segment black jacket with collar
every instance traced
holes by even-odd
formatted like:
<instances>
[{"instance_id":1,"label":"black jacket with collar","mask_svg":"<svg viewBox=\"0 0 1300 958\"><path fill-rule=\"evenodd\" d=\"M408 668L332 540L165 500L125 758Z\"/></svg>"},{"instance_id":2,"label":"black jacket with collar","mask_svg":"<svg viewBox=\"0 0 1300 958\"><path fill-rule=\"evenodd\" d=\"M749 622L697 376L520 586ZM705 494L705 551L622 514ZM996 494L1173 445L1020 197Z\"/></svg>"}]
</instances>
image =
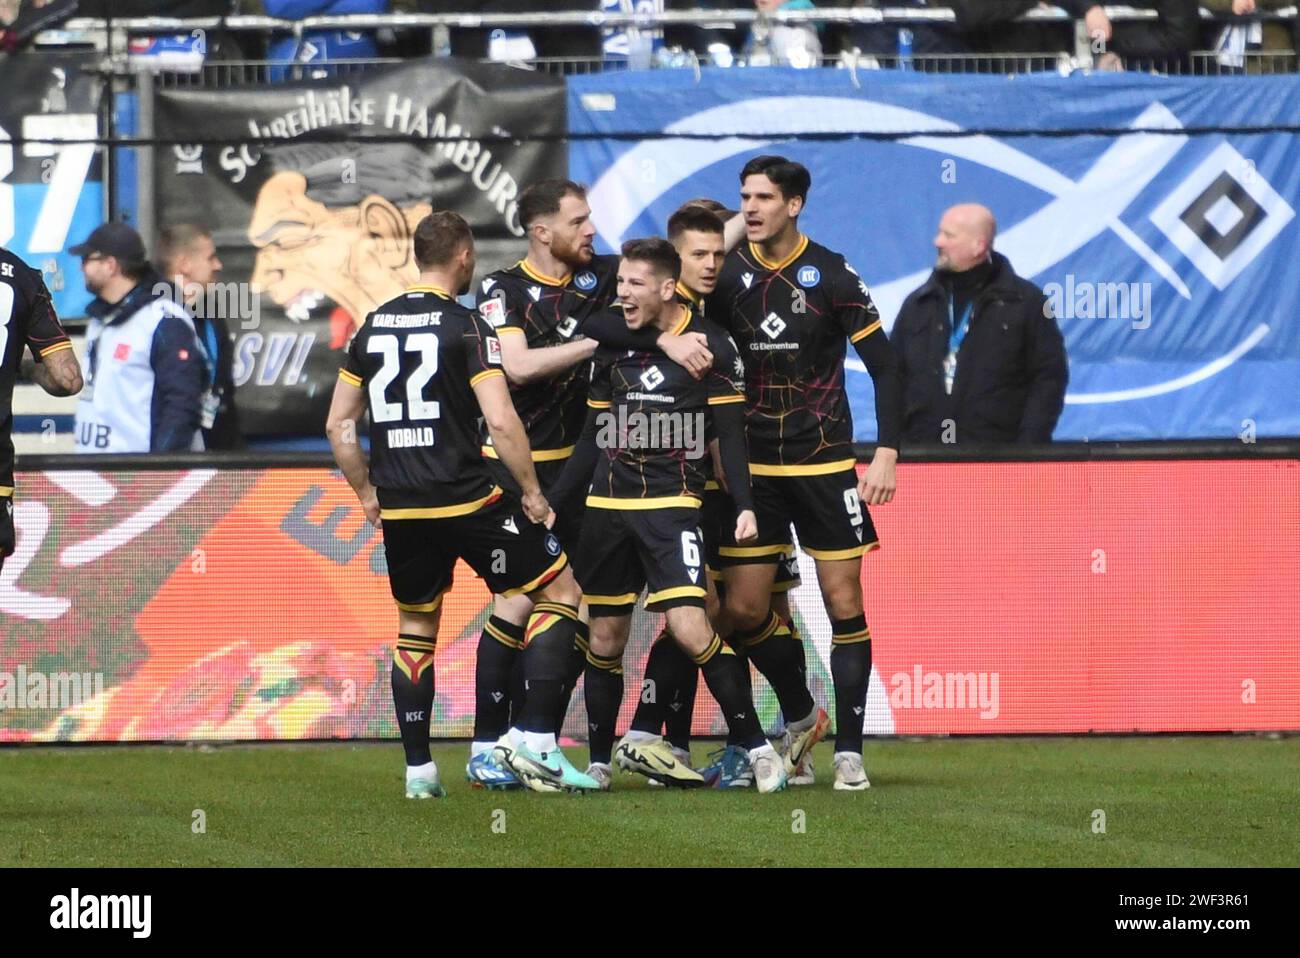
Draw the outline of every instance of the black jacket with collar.
<instances>
[{"instance_id":1,"label":"black jacket with collar","mask_svg":"<svg viewBox=\"0 0 1300 958\"><path fill-rule=\"evenodd\" d=\"M936 272L904 301L890 337L900 362L904 384L904 438L912 443L1048 443L1063 408L1068 372L1063 337L1040 288L1016 275L1006 257L996 252L992 254L993 268L986 283L975 294L969 329L960 347L952 395L945 393L943 363L950 347L949 293ZM945 428L945 420L952 420L956 429Z\"/></svg>"}]
</instances>

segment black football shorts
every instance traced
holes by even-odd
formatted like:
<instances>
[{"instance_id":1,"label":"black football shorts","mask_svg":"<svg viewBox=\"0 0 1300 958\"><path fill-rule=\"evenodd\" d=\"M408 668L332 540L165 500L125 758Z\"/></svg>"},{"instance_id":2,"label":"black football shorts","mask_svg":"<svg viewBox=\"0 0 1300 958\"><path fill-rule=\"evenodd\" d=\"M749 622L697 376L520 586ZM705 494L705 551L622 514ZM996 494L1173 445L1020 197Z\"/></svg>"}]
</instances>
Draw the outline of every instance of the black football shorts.
<instances>
[{"instance_id":1,"label":"black football shorts","mask_svg":"<svg viewBox=\"0 0 1300 958\"><path fill-rule=\"evenodd\" d=\"M579 547L575 555L575 572L592 616L630 615L643 588L649 588L645 608L656 612L679 606L704 606L706 596L703 534L700 528L700 509L696 507L615 510L588 506Z\"/></svg>"},{"instance_id":2,"label":"black football shorts","mask_svg":"<svg viewBox=\"0 0 1300 958\"><path fill-rule=\"evenodd\" d=\"M856 469L847 469L825 475L797 476L754 476L752 482L758 528L758 541L740 546L735 543L732 529L721 528L718 551L720 563L727 565L781 562L782 556L792 556L790 526L797 531L800 549L818 560L835 560L857 558L880 545L868 511L858 498Z\"/></svg>"},{"instance_id":3,"label":"black football shorts","mask_svg":"<svg viewBox=\"0 0 1300 958\"><path fill-rule=\"evenodd\" d=\"M532 523L523 513L517 496L505 491L474 512L463 516L390 519L383 519L384 547L392 593L401 611L430 612L438 608L445 593L451 588L456 561L462 557L495 594L508 596L531 592L551 581L569 563L558 538L543 526Z\"/></svg>"}]
</instances>

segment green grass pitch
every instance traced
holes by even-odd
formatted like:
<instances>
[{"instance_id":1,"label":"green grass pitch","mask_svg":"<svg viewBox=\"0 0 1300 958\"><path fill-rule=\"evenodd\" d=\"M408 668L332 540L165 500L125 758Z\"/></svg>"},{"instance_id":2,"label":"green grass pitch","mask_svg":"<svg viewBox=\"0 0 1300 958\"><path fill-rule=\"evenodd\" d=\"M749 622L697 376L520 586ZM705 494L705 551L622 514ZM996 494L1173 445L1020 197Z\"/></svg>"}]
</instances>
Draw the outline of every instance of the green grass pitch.
<instances>
[{"instance_id":1,"label":"green grass pitch","mask_svg":"<svg viewBox=\"0 0 1300 958\"><path fill-rule=\"evenodd\" d=\"M334 744L216 747L15 748L0 750L0 866L510 866L716 866L1294 866L1300 858L1300 738L1051 738L867 742L866 756L873 787L863 794L832 791L829 745L818 746L818 784L767 797L748 792L670 791L648 787L640 778L617 772L613 793L579 796L473 791L463 779L465 745L438 745L434 752L450 794L442 800L408 801L403 798L401 749L397 744ZM570 757L582 768L586 751L570 748ZM710 744L697 743L694 757L701 762Z\"/></svg>"}]
</instances>

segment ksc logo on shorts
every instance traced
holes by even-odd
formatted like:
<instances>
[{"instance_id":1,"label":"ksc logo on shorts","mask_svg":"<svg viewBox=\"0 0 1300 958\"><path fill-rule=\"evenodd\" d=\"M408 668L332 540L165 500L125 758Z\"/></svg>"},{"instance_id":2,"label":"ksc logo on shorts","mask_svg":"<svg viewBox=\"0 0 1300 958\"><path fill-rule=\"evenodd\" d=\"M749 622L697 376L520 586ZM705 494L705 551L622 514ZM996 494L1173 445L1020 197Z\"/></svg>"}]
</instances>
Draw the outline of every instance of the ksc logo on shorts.
<instances>
[{"instance_id":1,"label":"ksc logo on shorts","mask_svg":"<svg viewBox=\"0 0 1300 958\"><path fill-rule=\"evenodd\" d=\"M811 288L816 286L820 281L820 271L812 265L801 267L797 274L797 279L800 285L806 288Z\"/></svg>"},{"instance_id":2,"label":"ksc logo on shorts","mask_svg":"<svg viewBox=\"0 0 1300 958\"><path fill-rule=\"evenodd\" d=\"M577 288L583 291L589 291L595 288L597 284L597 279L594 272L586 271L575 276L574 283Z\"/></svg>"},{"instance_id":3,"label":"ksc logo on shorts","mask_svg":"<svg viewBox=\"0 0 1300 958\"><path fill-rule=\"evenodd\" d=\"M559 541L554 534L548 532L545 538L545 548L549 555L554 556L558 556L561 551L561 546Z\"/></svg>"}]
</instances>

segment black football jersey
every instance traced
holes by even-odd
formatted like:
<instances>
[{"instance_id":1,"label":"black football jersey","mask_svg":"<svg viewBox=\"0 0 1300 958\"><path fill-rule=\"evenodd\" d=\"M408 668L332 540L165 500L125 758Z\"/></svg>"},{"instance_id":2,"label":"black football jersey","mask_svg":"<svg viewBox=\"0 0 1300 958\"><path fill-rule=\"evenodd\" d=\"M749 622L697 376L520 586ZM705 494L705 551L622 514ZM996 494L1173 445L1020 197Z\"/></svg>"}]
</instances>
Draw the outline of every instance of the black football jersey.
<instances>
[{"instance_id":1,"label":"black football jersey","mask_svg":"<svg viewBox=\"0 0 1300 958\"><path fill-rule=\"evenodd\" d=\"M552 347L574 340L587 316L610 305L615 300L619 256L596 256L585 268L561 278L542 275L523 260L509 268L491 273L480 284L476 299L481 316L499 336L524 335L529 349ZM510 386L512 399L527 433L535 462L567 458L576 443L585 418L584 402L587 394L588 364L582 362L554 379ZM495 453L485 444L482 454L494 457Z\"/></svg>"},{"instance_id":2,"label":"black football jersey","mask_svg":"<svg viewBox=\"0 0 1300 958\"><path fill-rule=\"evenodd\" d=\"M445 291L433 286L416 286L370 313L352 340L340 378L365 390L370 419L370 476L384 510L417 510L419 519L474 512L495 489L480 451L479 426L480 411L472 386L486 377L503 376L499 341L474 310L462 307Z\"/></svg>"},{"instance_id":3,"label":"black football jersey","mask_svg":"<svg viewBox=\"0 0 1300 958\"><path fill-rule=\"evenodd\" d=\"M586 405L601 412L596 443L600 449L588 503L616 508L650 508L696 505L713 473L708 447L710 405L744 402L743 367L730 337L716 325L701 320L689 308L673 332L679 335L692 332L705 333L713 358L713 369L699 381L659 351L614 350L601 346L591 364L591 389ZM626 500L641 500L633 506Z\"/></svg>"},{"instance_id":4,"label":"black football jersey","mask_svg":"<svg viewBox=\"0 0 1300 958\"><path fill-rule=\"evenodd\" d=\"M877 335L888 348L880 318L863 281L842 256L802 236L796 248L782 263L769 263L752 244L744 244L726 257L715 292L709 298L709 318L730 330L745 366L751 469L755 475L815 474L842 463L846 469L854 463L852 419L844 382L845 346Z\"/></svg>"},{"instance_id":5,"label":"black football jersey","mask_svg":"<svg viewBox=\"0 0 1300 958\"><path fill-rule=\"evenodd\" d=\"M24 350L29 348L36 362L57 351L72 348L71 342L56 316L49 293L40 272L29 267L17 255L0 248L0 496L7 496L13 493L14 451L12 441L12 397Z\"/></svg>"}]
</instances>

